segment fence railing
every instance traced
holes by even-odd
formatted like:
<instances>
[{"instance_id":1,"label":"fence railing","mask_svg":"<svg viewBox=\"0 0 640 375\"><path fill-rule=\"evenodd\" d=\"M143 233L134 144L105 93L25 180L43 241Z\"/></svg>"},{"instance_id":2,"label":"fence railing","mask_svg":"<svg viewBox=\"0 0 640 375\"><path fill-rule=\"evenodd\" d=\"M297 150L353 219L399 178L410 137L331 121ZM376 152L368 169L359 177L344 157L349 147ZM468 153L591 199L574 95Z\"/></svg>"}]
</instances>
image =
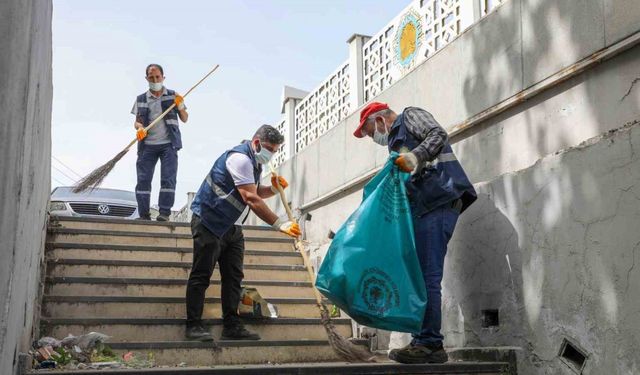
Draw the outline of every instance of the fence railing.
<instances>
[{"instance_id":1,"label":"fence railing","mask_svg":"<svg viewBox=\"0 0 640 375\"><path fill-rule=\"evenodd\" d=\"M276 166L291 158L348 116L361 105L372 99L448 44L467 28L501 4L509 0L414 0L376 34L371 37L356 35L349 40L349 59L339 67L316 88L303 98L295 98L295 113L283 116L293 121L283 121L278 125L285 136L286 147L283 146L273 162Z\"/></svg>"},{"instance_id":2,"label":"fence railing","mask_svg":"<svg viewBox=\"0 0 640 375\"><path fill-rule=\"evenodd\" d=\"M319 86L297 104L295 108L295 150L296 154L351 113L351 108L349 100L350 88L349 61L343 64Z\"/></svg>"}]
</instances>

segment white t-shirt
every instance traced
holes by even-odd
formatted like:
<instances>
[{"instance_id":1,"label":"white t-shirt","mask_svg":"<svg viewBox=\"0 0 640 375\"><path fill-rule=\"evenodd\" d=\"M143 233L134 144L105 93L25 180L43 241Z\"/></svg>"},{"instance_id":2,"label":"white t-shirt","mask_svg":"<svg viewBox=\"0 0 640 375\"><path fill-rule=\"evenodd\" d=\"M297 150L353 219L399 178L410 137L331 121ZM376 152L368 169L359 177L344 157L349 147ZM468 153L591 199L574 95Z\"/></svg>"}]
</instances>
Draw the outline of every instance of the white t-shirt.
<instances>
[{"instance_id":1,"label":"white t-shirt","mask_svg":"<svg viewBox=\"0 0 640 375\"><path fill-rule=\"evenodd\" d=\"M234 152L229 154L226 161L226 167L233 179L236 186L251 184L256 184L254 177L254 169L251 160L247 155L238 152Z\"/></svg>"},{"instance_id":2,"label":"white t-shirt","mask_svg":"<svg viewBox=\"0 0 640 375\"><path fill-rule=\"evenodd\" d=\"M247 155L240 153L234 152L229 154L226 161L226 167L233 179L235 185L238 186L250 184L255 184L256 182L254 178L253 165L250 159ZM242 225L244 220L248 214L249 208L248 205L235 224L238 225Z\"/></svg>"}]
</instances>

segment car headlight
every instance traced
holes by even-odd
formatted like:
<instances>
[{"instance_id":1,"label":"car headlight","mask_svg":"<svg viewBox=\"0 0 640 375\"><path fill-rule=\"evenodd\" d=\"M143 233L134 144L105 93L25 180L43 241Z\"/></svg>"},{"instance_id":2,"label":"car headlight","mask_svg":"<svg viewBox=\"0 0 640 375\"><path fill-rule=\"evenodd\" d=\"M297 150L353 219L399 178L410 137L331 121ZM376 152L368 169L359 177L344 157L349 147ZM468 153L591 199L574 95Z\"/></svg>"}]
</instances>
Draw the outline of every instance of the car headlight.
<instances>
[{"instance_id":1,"label":"car headlight","mask_svg":"<svg viewBox=\"0 0 640 375\"><path fill-rule=\"evenodd\" d=\"M65 203L60 201L51 201L49 206L49 210L52 211L63 211L67 210Z\"/></svg>"}]
</instances>

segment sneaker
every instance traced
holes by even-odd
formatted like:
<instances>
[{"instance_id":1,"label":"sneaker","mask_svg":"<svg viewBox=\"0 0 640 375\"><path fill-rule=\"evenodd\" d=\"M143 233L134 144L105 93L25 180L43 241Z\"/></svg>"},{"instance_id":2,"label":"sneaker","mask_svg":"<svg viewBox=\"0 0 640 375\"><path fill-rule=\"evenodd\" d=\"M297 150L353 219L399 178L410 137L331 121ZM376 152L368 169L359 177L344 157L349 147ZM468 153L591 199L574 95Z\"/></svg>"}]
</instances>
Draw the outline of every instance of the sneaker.
<instances>
[{"instance_id":1,"label":"sneaker","mask_svg":"<svg viewBox=\"0 0 640 375\"><path fill-rule=\"evenodd\" d=\"M410 344L403 348L391 350L389 353L389 359L400 363L407 364L441 363L444 363L448 361L448 356L441 343L439 344L434 344L418 345Z\"/></svg>"},{"instance_id":2,"label":"sneaker","mask_svg":"<svg viewBox=\"0 0 640 375\"><path fill-rule=\"evenodd\" d=\"M261 339L259 335L251 332L247 330L240 324L232 326L226 327L225 326L220 337L224 340L259 340Z\"/></svg>"},{"instance_id":3,"label":"sneaker","mask_svg":"<svg viewBox=\"0 0 640 375\"><path fill-rule=\"evenodd\" d=\"M167 222L169 221L169 217L167 215L163 215L161 214L157 216L156 220L162 222Z\"/></svg>"},{"instance_id":4,"label":"sneaker","mask_svg":"<svg viewBox=\"0 0 640 375\"><path fill-rule=\"evenodd\" d=\"M204 327L200 325L189 327L186 328L186 337L188 340L203 341L213 341L213 337Z\"/></svg>"}]
</instances>

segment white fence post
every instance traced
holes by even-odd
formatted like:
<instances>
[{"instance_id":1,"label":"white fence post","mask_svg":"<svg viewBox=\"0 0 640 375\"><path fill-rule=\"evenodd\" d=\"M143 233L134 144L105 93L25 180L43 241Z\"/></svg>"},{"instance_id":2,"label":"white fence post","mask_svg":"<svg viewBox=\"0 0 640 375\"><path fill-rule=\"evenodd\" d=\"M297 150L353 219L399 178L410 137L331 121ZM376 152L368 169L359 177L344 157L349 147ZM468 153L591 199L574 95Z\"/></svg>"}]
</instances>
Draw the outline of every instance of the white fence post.
<instances>
[{"instance_id":1,"label":"white fence post","mask_svg":"<svg viewBox=\"0 0 640 375\"><path fill-rule=\"evenodd\" d=\"M364 85L363 62L363 46L371 37L359 34L353 34L347 41L349 46L350 94L349 98L351 111L355 110L365 102L364 95Z\"/></svg>"},{"instance_id":2,"label":"white fence post","mask_svg":"<svg viewBox=\"0 0 640 375\"><path fill-rule=\"evenodd\" d=\"M273 164L276 167L295 155L296 135L295 122L295 108L302 98L309 94L308 92L288 86L284 86L281 99L281 113L283 116L281 121L276 127L283 135L285 137L285 141L280 150L276 155Z\"/></svg>"}]
</instances>

